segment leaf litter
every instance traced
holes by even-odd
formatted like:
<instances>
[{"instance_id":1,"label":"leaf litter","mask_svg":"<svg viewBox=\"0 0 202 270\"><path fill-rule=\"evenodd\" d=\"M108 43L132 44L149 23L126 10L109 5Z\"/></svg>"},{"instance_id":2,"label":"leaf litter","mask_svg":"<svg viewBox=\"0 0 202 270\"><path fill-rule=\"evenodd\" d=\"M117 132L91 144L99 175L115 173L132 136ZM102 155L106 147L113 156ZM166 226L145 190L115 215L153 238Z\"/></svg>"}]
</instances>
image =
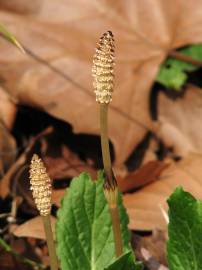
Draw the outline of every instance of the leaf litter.
<instances>
[{"instance_id":1,"label":"leaf litter","mask_svg":"<svg viewBox=\"0 0 202 270\"><path fill-rule=\"evenodd\" d=\"M98 35L110 27L116 37L117 56L116 75L116 89L114 93L113 104L110 109L110 126L109 135L115 151L115 171L119 172L123 165L125 176L117 175L121 190L124 191L124 203L130 218L129 228L136 231L154 231L159 228L165 231L166 223L161 209L167 211L166 200L175 188L179 184L199 198L201 193L201 174L200 170L201 158L200 120L201 89L192 85L186 85L184 93L179 98L172 100L165 96L163 92L159 95L157 104L158 120L153 122L149 110L149 99L152 85L156 79L160 65L173 49L188 45L202 42L201 15L197 12L200 8L201 1L192 2L172 1L168 2L160 1L155 3L135 1L102 1L88 2L84 10L79 0L68 4L63 0L57 3L44 0L41 7L28 7L25 13L18 10L15 14L12 7L4 6L5 10L0 11L1 19L17 37L25 48L27 55L22 55L3 40L0 45L2 53L0 57L0 73L3 79L2 83L9 97L4 116L1 120L6 121L11 131L15 121L16 111L16 104L26 104L45 111L52 116L63 120L72 125L73 133L99 134L97 117L98 115L92 92L91 80L91 60ZM9 194L13 183L13 175L28 162L31 153L35 148L42 153L45 161L49 165L49 171L56 187L52 197L56 206L60 206L60 199L64 193L63 179L67 180L65 186L69 185L70 179L81 171L86 170L95 175L96 167L93 159L82 159L79 152L75 153L64 144L59 155L48 153L49 143L44 136L38 136L39 132L33 136L32 147L27 143L25 150L18 155L16 161L12 160L0 183L1 187L0 192L2 198ZM152 137L157 140L156 149L148 149L144 155L145 161L141 163L139 168L131 172L125 171L125 162L149 130L152 132ZM26 176L21 174L17 192L12 196L20 195L24 200L19 207L17 218L19 228L32 220L36 214L33 210L26 210L33 207L25 184ZM160 260L157 253L151 251L154 240L150 234L151 243L143 249L140 253L146 266L149 258L156 258L159 267L165 267L166 262ZM160 159L159 154L161 143L166 153ZM180 157L180 161L173 161L173 156ZM33 8L32 16L25 15ZM20 213L27 213L23 219ZM13 136L7 133L6 138ZM153 267L148 265L149 270Z\"/></svg>"}]
</instances>

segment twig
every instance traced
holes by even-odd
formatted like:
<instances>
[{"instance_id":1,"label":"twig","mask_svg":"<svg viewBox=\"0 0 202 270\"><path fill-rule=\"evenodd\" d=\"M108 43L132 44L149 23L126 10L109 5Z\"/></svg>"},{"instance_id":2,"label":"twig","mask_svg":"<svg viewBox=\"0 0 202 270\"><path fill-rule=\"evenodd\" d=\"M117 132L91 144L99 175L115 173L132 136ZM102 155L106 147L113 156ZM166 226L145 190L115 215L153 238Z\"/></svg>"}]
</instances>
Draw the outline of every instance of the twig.
<instances>
[{"instance_id":1,"label":"twig","mask_svg":"<svg viewBox=\"0 0 202 270\"><path fill-rule=\"evenodd\" d=\"M52 127L48 127L40 133L35 137L31 139L28 145L25 150L19 157L16 162L12 165L3 177L0 182L0 194L4 199L9 193L9 183L11 178L14 174L14 173L18 171L20 167L24 165L26 161L28 155L36 142L39 138L48 134L52 132L53 128Z\"/></svg>"},{"instance_id":2,"label":"twig","mask_svg":"<svg viewBox=\"0 0 202 270\"><path fill-rule=\"evenodd\" d=\"M202 67L202 61L201 61L194 59L191 57L180 52L176 51L172 50L174 51L170 51L168 54L169 57L182 61L186 62L199 67Z\"/></svg>"},{"instance_id":3,"label":"twig","mask_svg":"<svg viewBox=\"0 0 202 270\"><path fill-rule=\"evenodd\" d=\"M14 250L13 250L11 246L6 243L1 237L0 240L0 246L7 252L11 254L16 258L23 263L28 265L32 267L34 268L32 269L41 270L46 269L46 267L45 266L30 259L26 258Z\"/></svg>"}]
</instances>

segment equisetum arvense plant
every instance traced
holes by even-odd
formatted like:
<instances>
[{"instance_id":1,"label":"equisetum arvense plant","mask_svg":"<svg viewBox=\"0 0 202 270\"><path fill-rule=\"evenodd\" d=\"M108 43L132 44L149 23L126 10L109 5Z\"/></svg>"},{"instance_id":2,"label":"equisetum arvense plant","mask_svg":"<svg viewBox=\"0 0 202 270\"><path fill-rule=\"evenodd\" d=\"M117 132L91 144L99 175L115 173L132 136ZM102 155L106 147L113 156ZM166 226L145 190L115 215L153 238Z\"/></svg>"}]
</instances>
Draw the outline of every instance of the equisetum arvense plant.
<instances>
[{"instance_id":1,"label":"equisetum arvense plant","mask_svg":"<svg viewBox=\"0 0 202 270\"><path fill-rule=\"evenodd\" d=\"M109 208L112 221L112 225L115 245L115 252L117 257L121 256L123 252L119 214L118 207L118 189L117 182L114 176L112 169L109 145L107 116L108 114L108 106L112 99L112 95L114 84L114 40L112 32L108 31L100 38L93 61L93 67L92 71L94 79L94 91L96 95L96 100L99 104L100 110L100 122L101 142L105 181L103 186L104 192ZM41 159L35 154L31 160L30 171L30 181L33 197L37 208L42 218L46 235L50 258L51 270L58 270L58 263L56 255L50 219L51 205L51 181L46 171L46 169Z\"/></svg>"},{"instance_id":2,"label":"equisetum arvense plant","mask_svg":"<svg viewBox=\"0 0 202 270\"><path fill-rule=\"evenodd\" d=\"M36 206L42 218L48 246L50 260L50 264L51 270L58 270L58 262L56 254L53 236L51 225L50 215L51 213L51 194L52 192L51 181L46 171L46 169L41 159L35 154L34 153L32 160L31 159L30 172L30 181L32 193Z\"/></svg>"},{"instance_id":3,"label":"equisetum arvense plant","mask_svg":"<svg viewBox=\"0 0 202 270\"><path fill-rule=\"evenodd\" d=\"M120 222L118 208L118 191L117 182L114 176L112 169L110 153L109 145L107 116L108 114L108 106L112 99L112 95L114 84L114 40L113 35L111 31L108 31L102 35L99 42L94 56L93 63L92 74L94 78L94 83L93 83L96 100L99 104L100 110L100 125L101 141L102 153L104 169L105 176L104 189L104 193L109 206L112 222L113 231L114 235L115 247L116 256L119 257L123 252L122 242L121 235Z\"/></svg>"}]
</instances>

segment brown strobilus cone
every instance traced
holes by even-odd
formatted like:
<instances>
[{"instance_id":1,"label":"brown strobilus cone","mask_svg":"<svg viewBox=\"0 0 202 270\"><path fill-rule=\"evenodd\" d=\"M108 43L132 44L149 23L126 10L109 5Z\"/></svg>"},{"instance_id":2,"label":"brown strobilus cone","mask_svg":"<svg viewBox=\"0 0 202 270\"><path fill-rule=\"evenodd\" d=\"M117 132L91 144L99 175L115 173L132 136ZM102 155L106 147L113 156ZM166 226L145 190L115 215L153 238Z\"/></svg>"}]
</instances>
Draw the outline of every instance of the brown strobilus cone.
<instances>
[{"instance_id":1,"label":"brown strobilus cone","mask_svg":"<svg viewBox=\"0 0 202 270\"><path fill-rule=\"evenodd\" d=\"M37 208L43 221L47 242L49 253L51 270L58 270L58 262L56 254L51 225L50 219L51 209L51 196L52 190L51 185L51 181L46 171L46 169L41 159L35 154L34 153L32 160L31 159L30 172L30 181L32 194Z\"/></svg>"}]
</instances>

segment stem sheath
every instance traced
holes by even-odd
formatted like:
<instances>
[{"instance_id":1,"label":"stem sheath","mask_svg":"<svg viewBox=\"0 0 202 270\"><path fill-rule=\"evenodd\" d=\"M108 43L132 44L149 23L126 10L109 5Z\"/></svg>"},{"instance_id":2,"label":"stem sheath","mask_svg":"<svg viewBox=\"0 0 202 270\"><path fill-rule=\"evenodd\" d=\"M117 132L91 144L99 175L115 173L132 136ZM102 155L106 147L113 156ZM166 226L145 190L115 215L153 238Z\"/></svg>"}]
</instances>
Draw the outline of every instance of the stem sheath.
<instances>
[{"instance_id":1,"label":"stem sheath","mask_svg":"<svg viewBox=\"0 0 202 270\"><path fill-rule=\"evenodd\" d=\"M51 270L58 270L58 262L56 254L55 246L53 236L52 230L51 226L50 215L46 215L48 216L42 216L42 218L44 226L47 242L48 250L49 251L50 265Z\"/></svg>"},{"instance_id":2,"label":"stem sheath","mask_svg":"<svg viewBox=\"0 0 202 270\"><path fill-rule=\"evenodd\" d=\"M116 256L118 257L122 255L123 253L122 241L121 234L120 220L119 215L118 208L117 206L115 207L110 207L110 212L112 220L113 234L114 234L115 248Z\"/></svg>"}]
</instances>

